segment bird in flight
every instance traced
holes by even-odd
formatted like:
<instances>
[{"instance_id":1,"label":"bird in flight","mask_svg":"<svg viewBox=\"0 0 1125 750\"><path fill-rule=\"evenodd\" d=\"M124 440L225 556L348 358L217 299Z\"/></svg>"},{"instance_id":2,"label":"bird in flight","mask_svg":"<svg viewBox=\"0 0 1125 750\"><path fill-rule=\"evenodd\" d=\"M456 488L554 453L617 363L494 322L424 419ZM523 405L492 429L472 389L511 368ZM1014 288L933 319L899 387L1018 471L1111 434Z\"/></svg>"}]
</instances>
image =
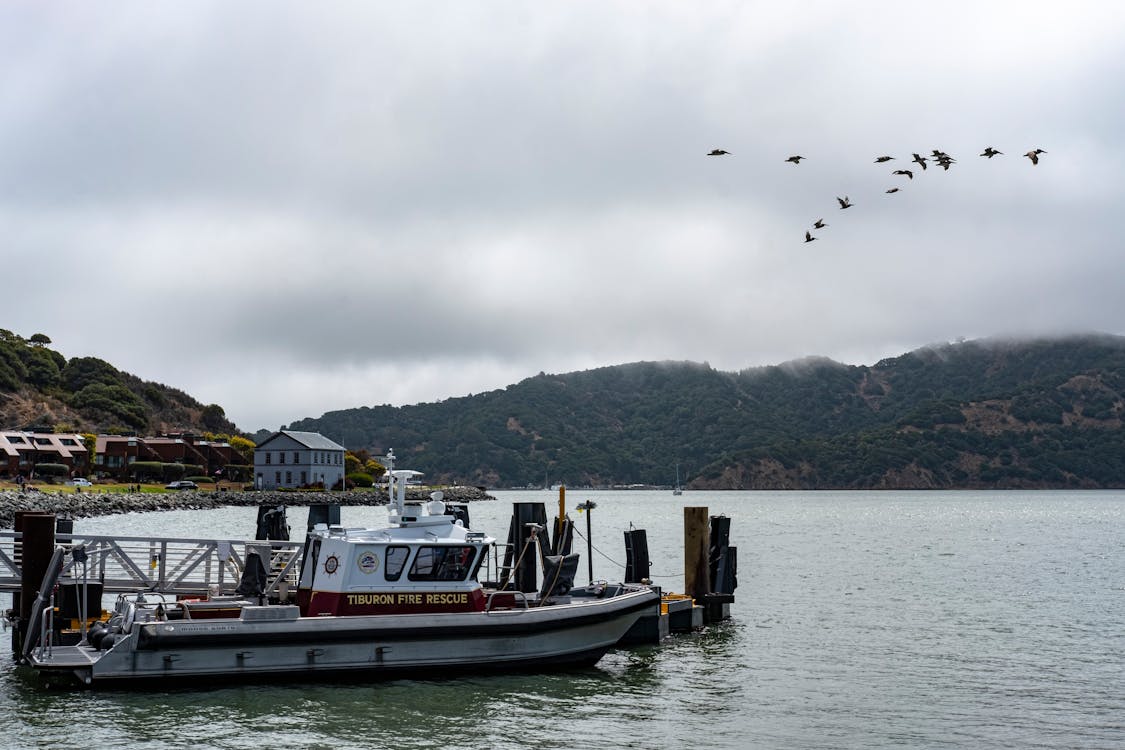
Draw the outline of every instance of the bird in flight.
<instances>
[{"instance_id":1,"label":"bird in flight","mask_svg":"<svg viewBox=\"0 0 1125 750\"><path fill-rule=\"evenodd\" d=\"M803 240L807 243L815 240L818 238L813 237L809 231L806 231L805 236L805 240Z\"/></svg>"},{"instance_id":2,"label":"bird in flight","mask_svg":"<svg viewBox=\"0 0 1125 750\"><path fill-rule=\"evenodd\" d=\"M885 191L886 193L891 194L899 191L899 187L894 187Z\"/></svg>"},{"instance_id":3,"label":"bird in flight","mask_svg":"<svg viewBox=\"0 0 1125 750\"><path fill-rule=\"evenodd\" d=\"M913 177L912 171L904 169L899 170L894 170L891 174L900 175L904 175L908 177L911 181Z\"/></svg>"},{"instance_id":4,"label":"bird in flight","mask_svg":"<svg viewBox=\"0 0 1125 750\"><path fill-rule=\"evenodd\" d=\"M843 198L836 197L840 205L840 209L845 209L851 207L852 205L848 197L846 196Z\"/></svg>"},{"instance_id":5,"label":"bird in flight","mask_svg":"<svg viewBox=\"0 0 1125 750\"><path fill-rule=\"evenodd\" d=\"M827 225L822 218L814 221L813 227L818 229L826 227Z\"/></svg>"},{"instance_id":6,"label":"bird in flight","mask_svg":"<svg viewBox=\"0 0 1125 750\"><path fill-rule=\"evenodd\" d=\"M718 156L731 154L728 151L720 149L714 149L707 154L709 156Z\"/></svg>"},{"instance_id":7,"label":"bird in flight","mask_svg":"<svg viewBox=\"0 0 1125 750\"><path fill-rule=\"evenodd\" d=\"M1041 149L1037 148L1033 150L1028 152L1024 156L1030 159L1033 165L1037 165L1039 160L1038 155L1047 152Z\"/></svg>"},{"instance_id":8,"label":"bird in flight","mask_svg":"<svg viewBox=\"0 0 1125 750\"><path fill-rule=\"evenodd\" d=\"M989 146L979 155L990 159L996 155L1002 155L1003 152L994 149L993 147Z\"/></svg>"},{"instance_id":9,"label":"bird in flight","mask_svg":"<svg viewBox=\"0 0 1125 750\"><path fill-rule=\"evenodd\" d=\"M798 165L801 160L807 158L799 155L794 155L789 157L784 161L790 162Z\"/></svg>"},{"instance_id":10,"label":"bird in flight","mask_svg":"<svg viewBox=\"0 0 1125 750\"><path fill-rule=\"evenodd\" d=\"M884 155L877 157L874 161L874 163L882 163L891 160L895 158L891 156Z\"/></svg>"},{"instance_id":11,"label":"bird in flight","mask_svg":"<svg viewBox=\"0 0 1125 750\"><path fill-rule=\"evenodd\" d=\"M920 165L923 170L927 169L927 161L925 157L923 157L917 153L912 153L913 158L912 161Z\"/></svg>"}]
</instances>

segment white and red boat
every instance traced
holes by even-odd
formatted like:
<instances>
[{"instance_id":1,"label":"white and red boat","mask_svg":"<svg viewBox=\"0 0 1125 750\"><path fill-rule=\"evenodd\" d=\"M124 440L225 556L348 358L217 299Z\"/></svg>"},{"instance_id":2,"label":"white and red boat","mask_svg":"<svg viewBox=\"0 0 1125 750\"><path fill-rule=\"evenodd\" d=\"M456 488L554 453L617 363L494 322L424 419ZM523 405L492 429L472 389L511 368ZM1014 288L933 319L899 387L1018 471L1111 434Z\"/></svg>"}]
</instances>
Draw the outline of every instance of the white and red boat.
<instances>
[{"instance_id":1,"label":"white and red boat","mask_svg":"<svg viewBox=\"0 0 1125 750\"><path fill-rule=\"evenodd\" d=\"M120 597L106 627L95 627L85 644L64 646L40 644L25 654L27 664L48 678L63 678L85 684L282 677L305 677L324 674L364 676L533 669L591 665L614 647L641 616L659 614L660 592L644 585L600 584L579 588L548 577L539 593L485 588L477 578L496 541L482 532L471 531L447 512L438 492L427 503L406 503L405 479L417 472L395 471L389 468L391 502L387 528L365 529L319 526L307 535L295 604L272 604L250 597L175 602L151 593Z\"/></svg>"}]
</instances>

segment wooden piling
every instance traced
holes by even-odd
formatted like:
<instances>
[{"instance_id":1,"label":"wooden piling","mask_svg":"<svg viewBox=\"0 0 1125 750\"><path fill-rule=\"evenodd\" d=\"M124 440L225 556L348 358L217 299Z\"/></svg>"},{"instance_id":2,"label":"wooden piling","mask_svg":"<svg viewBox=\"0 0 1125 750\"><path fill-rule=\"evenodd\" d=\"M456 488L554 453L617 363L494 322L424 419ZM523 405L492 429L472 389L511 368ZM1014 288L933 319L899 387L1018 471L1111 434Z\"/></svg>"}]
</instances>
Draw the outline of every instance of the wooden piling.
<instances>
[{"instance_id":1,"label":"wooden piling","mask_svg":"<svg viewBox=\"0 0 1125 750\"><path fill-rule=\"evenodd\" d=\"M12 640L13 654L22 653L22 646L25 635L31 625L30 620L34 603L54 552L55 540L56 516L52 513L29 511L17 511L15 518L15 530L20 531L21 536L14 551L21 570L21 587L18 603L13 595L13 609L18 609L18 624Z\"/></svg>"},{"instance_id":2,"label":"wooden piling","mask_svg":"<svg viewBox=\"0 0 1125 750\"><path fill-rule=\"evenodd\" d=\"M685 588L685 593L700 603L710 593L709 562L708 548L709 540L709 513L707 507L684 507Z\"/></svg>"}]
</instances>

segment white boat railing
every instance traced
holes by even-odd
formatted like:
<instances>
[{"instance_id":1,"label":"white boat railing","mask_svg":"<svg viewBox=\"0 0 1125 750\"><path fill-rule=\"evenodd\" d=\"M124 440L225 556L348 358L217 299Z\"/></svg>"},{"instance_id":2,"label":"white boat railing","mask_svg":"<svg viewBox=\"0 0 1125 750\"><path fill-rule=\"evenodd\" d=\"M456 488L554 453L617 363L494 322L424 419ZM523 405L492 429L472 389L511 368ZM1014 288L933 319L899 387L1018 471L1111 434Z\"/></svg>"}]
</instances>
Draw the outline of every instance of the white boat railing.
<instances>
[{"instance_id":1,"label":"white boat railing","mask_svg":"<svg viewBox=\"0 0 1125 750\"><path fill-rule=\"evenodd\" d=\"M296 589L302 544L298 542L267 540L209 540L205 539L56 534L56 544L66 548L84 545L88 558L88 581L103 584L103 593L146 591L181 594L233 593L239 582L248 551L257 551L267 575L264 595L274 597ZM15 545L20 533L4 530L0 535L0 591L19 591L21 584L20 562L15 553ZM72 556L66 555L61 576L75 582L81 574L73 569Z\"/></svg>"}]
</instances>

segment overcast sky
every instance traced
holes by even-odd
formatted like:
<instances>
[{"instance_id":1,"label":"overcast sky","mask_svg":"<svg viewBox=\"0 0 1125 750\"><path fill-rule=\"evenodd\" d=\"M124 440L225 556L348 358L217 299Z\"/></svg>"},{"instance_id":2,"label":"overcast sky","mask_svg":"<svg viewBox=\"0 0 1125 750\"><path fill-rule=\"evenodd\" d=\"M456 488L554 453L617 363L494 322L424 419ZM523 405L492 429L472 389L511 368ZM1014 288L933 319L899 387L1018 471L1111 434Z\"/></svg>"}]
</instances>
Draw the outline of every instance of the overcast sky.
<instances>
[{"instance_id":1,"label":"overcast sky","mask_svg":"<svg viewBox=\"0 0 1125 750\"><path fill-rule=\"evenodd\" d=\"M1125 334L1125 296L1119 216L1125 201L1125 4L1113 2L590 2L270 2L9 2L0 8L0 326L26 337L42 332L64 356L96 356L138 376L182 389L204 403L217 403L246 432L356 406L432 401L505 387L528 376L644 360L692 360L730 371L815 355L862 365L933 343L963 338L1089 331ZM958 160L948 171L908 163L935 148ZM803 235L819 217L829 224L807 244ZM1044 148L1038 167L1020 154ZM991 160L978 156L988 145L1004 152Z\"/></svg>"}]
</instances>

